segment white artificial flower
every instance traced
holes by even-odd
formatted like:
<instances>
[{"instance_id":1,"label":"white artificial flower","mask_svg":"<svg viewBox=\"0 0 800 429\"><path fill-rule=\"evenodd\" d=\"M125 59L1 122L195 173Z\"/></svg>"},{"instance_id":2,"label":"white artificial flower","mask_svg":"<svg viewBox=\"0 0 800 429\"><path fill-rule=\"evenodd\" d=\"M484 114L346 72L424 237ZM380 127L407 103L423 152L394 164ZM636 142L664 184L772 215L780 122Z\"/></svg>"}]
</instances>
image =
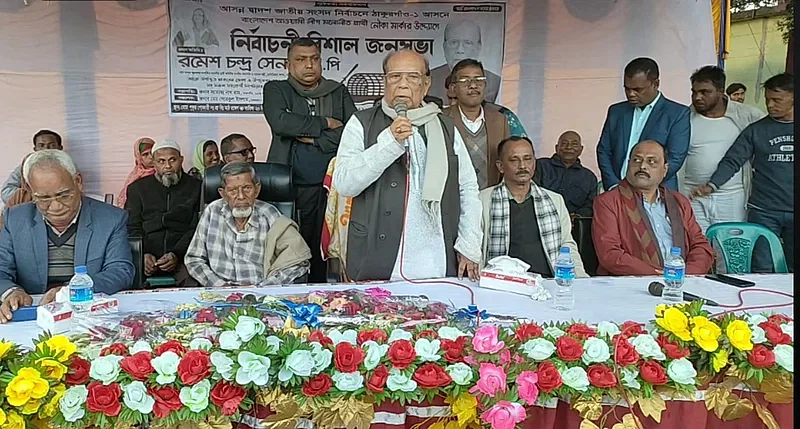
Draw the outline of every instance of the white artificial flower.
<instances>
[{"instance_id":1,"label":"white artificial flower","mask_svg":"<svg viewBox=\"0 0 800 429\"><path fill-rule=\"evenodd\" d=\"M638 367L633 366L629 366L621 369L622 382L623 386L627 387L634 390L639 390L641 387L641 385L637 379L639 372Z\"/></svg>"},{"instance_id":2,"label":"white artificial flower","mask_svg":"<svg viewBox=\"0 0 800 429\"><path fill-rule=\"evenodd\" d=\"M389 374L388 379L387 377L386 387L391 391L414 392L417 388L417 383L411 377L404 374L398 370L392 369Z\"/></svg>"},{"instance_id":3,"label":"white artificial flower","mask_svg":"<svg viewBox=\"0 0 800 429\"><path fill-rule=\"evenodd\" d=\"M592 363L602 363L610 359L610 349L605 340L595 337L590 337L583 343L584 351L582 358L583 363L588 365Z\"/></svg>"},{"instance_id":4,"label":"white artificial flower","mask_svg":"<svg viewBox=\"0 0 800 429\"><path fill-rule=\"evenodd\" d=\"M361 347L365 349L365 356L364 363L366 370L370 371L375 369L379 365L381 360L386 354L388 352L389 346L385 344L382 345L370 340L363 343Z\"/></svg>"},{"instance_id":5,"label":"white artificial flower","mask_svg":"<svg viewBox=\"0 0 800 429\"><path fill-rule=\"evenodd\" d=\"M85 410L84 405L88 398L88 389L83 385L77 385L67 389L59 401L59 408L62 415L66 421L74 423L82 419L85 415Z\"/></svg>"},{"instance_id":6,"label":"white artificial flower","mask_svg":"<svg viewBox=\"0 0 800 429\"><path fill-rule=\"evenodd\" d=\"M285 360L283 365L280 369L278 376L279 381L284 382L289 381L294 376L307 377L311 376L314 365L314 361L311 350L294 350Z\"/></svg>"},{"instance_id":7,"label":"white artificial flower","mask_svg":"<svg viewBox=\"0 0 800 429\"><path fill-rule=\"evenodd\" d=\"M464 386L468 385L472 382L473 376L473 371L471 367L464 363L460 362L448 366L444 369L447 373L453 380L457 385Z\"/></svg>"},{"instance_id":8,"label":"white artificial flower","mask_svg":"<svg viewBox=\"0 0 800 429\"><path fill-rule=\"evenodd\" d=\"M102 382L105 386L115 382L121 372L120 363L123 358L122 356L112 355L99 357L91 362L90 370L89 374L92 379Z\"/></svg>"},{"instance_id":9,"label":"white artificial flower","mask_svg":"<svg viewBox=\"0 0 800 429\"><path fill-rule=\"evenodd\" d=\"M173 383L176 379L176 375L180 361L178 355L171 351L167 351L160 356L156 357L150 362L157 374L156 382L162 385Z\"/></svg>"},{"instance_id":10,"label":"white artificial flower","mask_svg":"<svg viewBox=\"0 0 800 429\"><path fill-rule=\"evenodd\" d=\"M394 329L390 334L388 339L388 343L392 343L395 341L402 339L412 341L412 335L411 333L401 329Z\"/></svg>"},{"instance_id":11,"label":"white artificial flower","mask_svg":"<svg viewBox=\"0 0 800 429\"><path fill-rule=\"evenodd\" d=\"M233 331L225 331L220 334L218 338L219 344L221 349L225 350L232 351L238 350L241 346L241 341L237 333Z\"/></svg>"},{"instance_id":12,"label":"white artificial flower","mask_svg":"<svg viewBox=\"0 0 800 429\"><path fill-rule=\"evenodd\" d=\"M666 357L657 341L652 335L646 334L641 334L630 339L630 343L633 345L635 350L644 358L650 358L661 361L666 360Z\"/></svg>"},{"instance_id":13,"label":"white artificial flower","mask_svg":"<svg viewBox=\"0 0 800 429\"><path fill-rule=\"evenodd\" d=\"M331 377L334 382L335 387L341 391L348 392L356 391L364 386L364 376L358 371L347 373L336 371L332 377Z\"/></svg>"},{"instance_id":14,"label":"white artificial flower","mask_svg":"<svg viewBox=\"0 0 800 429\"><path fill-rule=\"evenodd\" d=\"M135 342L133 346L130 349L130 354L132 355L143 351L152 353L152 348L148 342L141 340Z\"/></svg>"},{"instance_id":15,"label":"white artificial flower","mask_svg":"<svg viewBox=\"0 0 800 429\"><path fill-rule=\"evenodd\" d=\"M127 408L141 413L146 415L152 413L155 400L148 394L146 385L140 381L134 381L129 384L122 387L123 395L123 402Z\"/></svg>"},{"instance_id":16,"label":"white artificial flower","mask_svg":"<svg viewBox=\"0 0 800 429\"><path fill-rule=\"evenodd\" d=\"M572 389L583 392L587 390L590 384L586 371L581 367L572 367L560 373L564 384Z\"/></svg>"},{"instance_id":17,"label":"white artificial flower","mask_svg":"<svg viewBox=\"0 0 800 429\"><path fill-rule=\"evenodd\" d=\"M334 346L342 342L346 342L352 345L357 345L357 332L352 329L347 330L343 333L338 330L339 329L335 329L329 332L328 336L332 341Z\"/></svg>"},{"instance_id":18,"label":"white artificial flower","mask_svg":"<svg viewBox=\"0 0 800 429\"><path fill-rule=\"evenodd\" d=\"M782 344L774 346L773 352L775 356L775 360L778 365L783 368L788 372L793 373L793 346L789 345Z\"/></svg>"},{"instance_id":19,"label":"white artificial flower","mask_svg":"<svg viewBox=\"0 0 800 429\"><path fill-rule=\"evenodd\" d=\"M201 338L196 338L192 340L189 344L189 348L193 350L199 350L210 351L213 346L212 342L206 338L199 337Z\"/></svg>"},{"instance_id":20,"label":"white artificial flower","mask_svg":"<svg viewBox=\"0 0 800 429\"><path fill-rule=\"evenodd\" d=\"M788 335L791 339L793 343L793 321L791 321L780 325L780 327L784 334Z\"/></svg>"},{"instance_id":21,"label":"white artificial flower","mask_svg":"<svg viewBox=\"0 0 800 429\"><path fill-rule=\"evenodd\" d=\"M438 354L441 342L438 339L430 340L426 338L420 338L414 343L414 348L418 358L423 362L434 362L439 360L442 358Z\"/></svg>"},{"instance_id":22,"label":"white artificial flower","mask_svg":"<svg viewBox=\"0 0 800 429\"><path fill-rule=\"evenodd\" d=\"M543 361L551 357L556 350L555 345L550 341L544 338L535 338L527 341L523 344L522 349L523 353L531 359L535 361Z\"/></svg>"},{"instance_id":23,"label":"white artificial flower","mask_svg":"<svg viewBox=\"0 0 800 429\"><path fill-rule=\"evenodd\" d=\"M597 324L597 332L599 337L606 337L610 339L615 335L622 333L619 328L616 324L606 321L604 321Z\"/></svg>"},{"instance_id":24,"label":"white artificial flower","mask_svg":"<svg viewBox=\"0 0 800 429\"><path fill-rule=\"evenodd\" d=\"M250 352L244 351L238 354L237 359L240 366L237 370L235 380L238 385L243 386L252 383L258 386L265 386L269 381L269 369L271 365L271 361L268 357L256 355Z\"/></svg>"},{"instance_id":25,"label":"white artificial flower","mask_svg":"<svg viewBox=\"0 0 800 429\"><path fill-rule=\"evenodd\" d=\"M751 341L755 344L761 344L767 341L765 331L761 327L757 326L751 326Z\"/></svg>"},{"instance_id":26,"label":"white artificial flower","mask_svg":"<svg viewBox=\"0 0 800 429\"><path fill-rule=\"evenodd\" d=\"M752 328L758 326L759 324L764 322L768 320L769 319L765 316L760 314L755 314L757 315L751 315L747 316L747 324Z\"/></svg>"},{"instance_id":27,"label":"white artificial flower","mask_svg":"<svg viewBox=\"0 0 800 429\"><path fill-rule=\"evenodd\" d=\"M263 335L266 329L264 322L256 318L248 316L239 316L235 329L236 333L243 342L247 342L257 335Z\"/></svg>"},{"instance_id":28,"label":"white artificial flower","mask_svg":"<svg viewBox=\"0 0 800 429\"><path fill-rule=\"evenodd\" d=\"M691 362L685 358L674 360L667 365L667 376L673 381L680 384L693 385L695 384L695 378L697 373Z\"/></svg>"},{"instance_id":29,"label":"white artificial flower","mask_svg":"<svg viewBox=\"0 0 800 429\"><path fill-rule=\"evenodd\" d=\"M556 339L566 334L565 333L565 332L557 327L553 326L549 327L547 327L543 328L543 333L545 336L549 336L554 339Z\"/></svg>"},{"instance_id":30,"label":"white artificial flower","mask_svg":"<svg viewBox=\"0 0 800 429\"><path fill-rule=\"evenodd\" d=\"M466 336L468 335L457 328L448 326L444 326L439 328L438 332L438 336L442 339L452 340L453 341L462 336Z\"/></svg>"},{"instance_id":31,"label":"white artificial flower","mask_svg":"<svg viewBox=\"0 0 800 429\"><path fill-rule=\"evenodd\" d=\"M283 341L283 340L276 336L272 335L266 338L266 343L269 348L266 353L268 355L273 355L277 354Z\"/></svg>"},{"instance_id":32,"label":"white artificial flower","mask_svg":"<svg viewBox=\"0 0 800 429\"><path fill-rule=\"evenodd\" d=\"M322 347L320 343L315 342L310 344L313 346L311 353L314 362L314 367L312 371L312 375L316 375L322 372L327 369L331 365L333 353L329 350Z\"/></svg>"},{"instance_id":33,"label":"white artificial flower","mask_svg":"<svg viewBox=\"0 0 800 429\"><path fill-rule=\"evenodd\" d=\"M193 413L199 413L204 411L209 405L209 398L211 387L210 381L207 378L190 387L188 386L181 388L179 396L181 403L188 407Z\"/></svg>"},{"instance_id":34,"label":"white artificial flower","mask_svg":"<svg viewBox=\"0 0 800 429\"><path fill-rule=\"evenodd\" d=\"M210 354L210 360L215 369L215 371L221 375L224 380L228 381L232 380L234 376L234 372L233 367L235 362L225 354L218 351L216 351Z\"/></svg>"}]
</instances>

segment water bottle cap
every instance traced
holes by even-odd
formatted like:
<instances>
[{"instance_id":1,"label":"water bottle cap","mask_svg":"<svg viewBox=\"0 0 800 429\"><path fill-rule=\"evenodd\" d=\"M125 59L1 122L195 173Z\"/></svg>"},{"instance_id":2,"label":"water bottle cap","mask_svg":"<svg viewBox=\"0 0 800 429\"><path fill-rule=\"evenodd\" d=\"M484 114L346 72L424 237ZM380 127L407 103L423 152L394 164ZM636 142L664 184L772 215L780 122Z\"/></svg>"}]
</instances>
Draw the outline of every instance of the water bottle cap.
<instances>
[{"instance_id":1,"label":"water bottle cap","mask_svg":"<svg viewBox=\"0 0 800 429\"><path fill-rule=\"evenodd\" d=\"M680 255L681 253L681 249L678 247L671 247L671 252L670 250L671 255Z\"/></svg>"},{"instance_id":2,"label":"water bottle cap","mask_svg":"<svg viewBox=\"0 0 800 429\"><path fill-rule=\"evenodd\" d=\"M569 247L565 246L564 246L560 248L560 253L564 254L565 253L570 253L570 251Z\"/></svg>"},{"instance_id":3,"label":"water bottle cap","mask_svg":"<svg viewBox=\"0 0 800 429\"><path fill-rule=\"evenodd\" d=\"M75 266L74 271L75 274L85 274L87 273L87 269L86 266Z\"/></svg>"}]
</instances>

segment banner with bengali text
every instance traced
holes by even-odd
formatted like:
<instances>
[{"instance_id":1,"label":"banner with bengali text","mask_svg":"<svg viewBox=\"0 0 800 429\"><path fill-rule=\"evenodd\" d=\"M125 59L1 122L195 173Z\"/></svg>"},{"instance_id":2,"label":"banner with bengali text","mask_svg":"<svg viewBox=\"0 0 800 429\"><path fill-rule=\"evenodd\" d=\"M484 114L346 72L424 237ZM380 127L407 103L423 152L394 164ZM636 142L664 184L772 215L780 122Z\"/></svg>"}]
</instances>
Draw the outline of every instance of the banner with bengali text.
<instances>
[{"instance_id":1,"label":"banner with bengali text","mask_svg":"<svg viewBox=\"0 0 800 429\"><path fill-rule=\"evenodd\" d=\"M360 108L371 104L383 94L382 62L387 53L401 49L410 49L426 56L430 60L432 84L428 95L445 98L444 80L453 65L463 58L474 58L482 61L487 75L486 99L493 102L498 95L502 72L506 15L506 3L499 2L344 3L334 2L239 0L168 0L170 21L168 75L169 82L170 114L176 116L237 116L262 114L262 87L267 81L285 79L287 49L292 40L299 37L311 37L321 46L323 76L344 83Z\"/></svg>"}]
</instances>

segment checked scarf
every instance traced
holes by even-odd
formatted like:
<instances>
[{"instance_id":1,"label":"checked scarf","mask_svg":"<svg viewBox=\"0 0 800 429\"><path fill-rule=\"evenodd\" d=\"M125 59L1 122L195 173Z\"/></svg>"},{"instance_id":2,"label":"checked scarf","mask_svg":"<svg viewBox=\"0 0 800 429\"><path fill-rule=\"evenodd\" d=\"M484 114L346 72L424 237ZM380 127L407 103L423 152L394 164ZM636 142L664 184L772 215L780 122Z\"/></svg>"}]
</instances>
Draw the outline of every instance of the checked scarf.
<instances>
[{"instance_id":1,"label":"checked scarf","mask_svg":"<svg viewBox=\"0 0 800 429\"><path fill-rule=\"evenodd\" d=\"M499 256L507 256L510 242L510 215L509 202L511 195L503 182L493 190L491 195L489 240L487 261ZM530 195L533 199L542 245L551 262L556 260L562 241L562 235L559 216L554 203L547 193L532 182L531 186Z\"/></svg>"}]
</instances>

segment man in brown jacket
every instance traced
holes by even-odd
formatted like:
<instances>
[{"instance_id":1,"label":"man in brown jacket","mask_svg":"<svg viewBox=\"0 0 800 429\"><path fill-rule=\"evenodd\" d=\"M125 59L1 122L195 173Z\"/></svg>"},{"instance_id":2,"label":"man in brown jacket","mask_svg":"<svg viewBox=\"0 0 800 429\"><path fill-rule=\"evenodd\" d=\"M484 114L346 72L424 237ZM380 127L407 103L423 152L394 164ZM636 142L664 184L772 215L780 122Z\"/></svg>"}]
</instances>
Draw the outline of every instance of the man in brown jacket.
<instances>
[{"instance_id":1,"label":"man in brown jacket","mask_svg":"<svg viewBox=\"0 0 800 429\"><path fill-rule=\"evenodd\" d=\"M484 95L486 88L487 79L482 63L473 59L464 59L457 63L453 70L451 81L454 87L457 103L444 109L443 113L454 119L456 126L466 145L478 178L479 189L483 189L500 183L500 175L495 166L498 160L497 149L499 142L510 136L510 130L506 116L495 108L483 107Z\"/></svg>"}]
</instances>

